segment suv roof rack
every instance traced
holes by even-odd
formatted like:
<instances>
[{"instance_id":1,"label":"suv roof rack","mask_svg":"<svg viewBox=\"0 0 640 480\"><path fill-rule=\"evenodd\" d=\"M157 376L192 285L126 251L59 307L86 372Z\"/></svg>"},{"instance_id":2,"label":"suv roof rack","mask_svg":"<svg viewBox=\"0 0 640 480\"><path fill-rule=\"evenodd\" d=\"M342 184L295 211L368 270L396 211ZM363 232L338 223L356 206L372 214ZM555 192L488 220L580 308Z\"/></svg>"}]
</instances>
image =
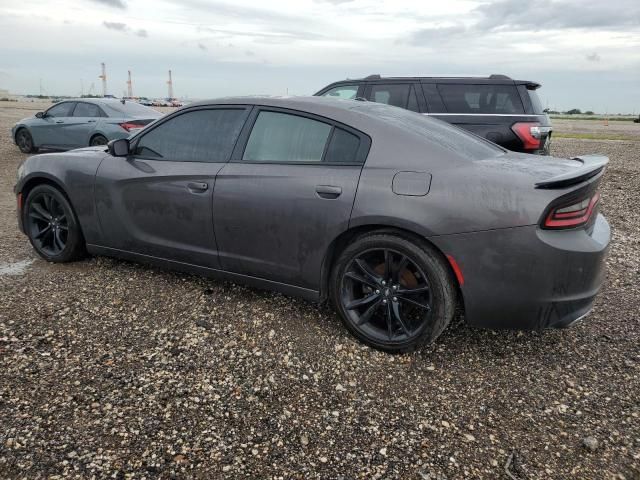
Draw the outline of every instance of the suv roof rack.
<instances>
[{"instance_id":1,"label":"suv roof rack","mask_svg":"<svg viewBox=\"0 0 640 480\"><path fill-rule=\"evenodd\" d=\"M418 78L422 77L427 78L485 78L499 80L513 80L509 76L502 74L478 75L463 75L459 74L453 75L443 75L445 74L437 75L417 75L401 76L385 75L384 77L379 74L371 74L363 78L363 80L378 80L384 78Z\"/></svg>"}]
</instances>

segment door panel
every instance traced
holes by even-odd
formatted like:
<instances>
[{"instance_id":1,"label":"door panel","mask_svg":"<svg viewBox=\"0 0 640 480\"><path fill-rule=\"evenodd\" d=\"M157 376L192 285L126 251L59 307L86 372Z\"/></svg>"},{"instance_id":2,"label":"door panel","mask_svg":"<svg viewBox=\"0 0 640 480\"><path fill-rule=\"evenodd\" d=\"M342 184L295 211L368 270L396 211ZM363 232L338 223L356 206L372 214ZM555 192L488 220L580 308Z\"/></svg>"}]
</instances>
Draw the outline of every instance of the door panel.
<instances>
[{"instance_id":1,"label":"door panel","mask_svg":"<svg viewBox=\"0 0 640 480\"><path fill-rule=\"evenodd\" d=\"M78 102L73 112L73 116L65 122L66 135L70 145L74 147L85 147L89 145L89 141L91 134L95 129L97 121L102 117L102 113L97 105L84 102Z\"/></svg>"},{"instance_id":2,"label":"door panel","mask_svg":"<svg viewBox=\"0 0 640 480\"><path fill-rule=\"evenodd\" d=\"M215 177L224 163L179 162L130 158L106 157L99 167L96 177L95 199L103 238L103 246L218 269L217 250L213 232L212 199Z\"/></svg>"},{"instance_id":3,"label":"door panel","mask_svg":"<svg viewBox=\"0 0 640 480\"><path fill-rule=\"evenodd\" d=\"M44 145L62 148L67 148L70 143L66 127L75 106L75 102L61 102L52 107L46 112L46 116L33 124L30 128L36 145L40 146Z\"/></svg>"},{"instance_id":4,"label":"door panel","mask_svg":"<svg viewBox=\"0 0 640 480\"><path fill-rule=\"evenodd\" d=\"M268 279L312 289L319 290L322 262L330 243L338 234L347 229L361 168L353 165L345 166L330 165L256 164L238 162L226 164L217 176L214 203L215 233L218 244L221 266L225 270Z\"/></svg>"},{"instance_id":5,"label":"door panel","mask_svg":"<svg viewBox=\"0 0 640 480\"><path fill-rule=\"evenodd\" d=\"M146 129L132 143L130 156L126 158L107 156L99 166L96 177L95 200L105 246L211 268L219 268L217 249L213 231L212 198L216 174L228 160L248 114L248 108L240 106L221 107L199 107L178 111Z\"/></svg>"}]
</instances>

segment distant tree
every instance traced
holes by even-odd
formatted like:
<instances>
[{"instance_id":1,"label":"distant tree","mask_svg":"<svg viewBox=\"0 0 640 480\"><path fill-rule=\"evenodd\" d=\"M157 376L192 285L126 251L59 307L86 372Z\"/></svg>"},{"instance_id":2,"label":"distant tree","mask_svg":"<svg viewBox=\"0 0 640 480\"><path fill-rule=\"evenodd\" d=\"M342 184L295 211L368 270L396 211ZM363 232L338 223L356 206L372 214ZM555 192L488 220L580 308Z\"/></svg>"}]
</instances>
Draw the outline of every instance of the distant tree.
<instances>
[{"instance_id":1,"label":"distant tree","mask_svg":"<svg viewBox=\"0 0 640 480\"><path fill-rule=\"evenodd\" d=\"M594 115L594 112L589 110L590 111L587 111L586 110L585 115Z\"/></svg>"},{"instance_id":2,"label":"distant tree","mask_svg":"<svg viewBox=\"0 0 640 480\"><path fill-rule=\"evenodd\" d=\"M567 110L566 114L571 115L578 115L582 113L580 109L572 109L568 111Z\"/></svg>"}]
</instances>

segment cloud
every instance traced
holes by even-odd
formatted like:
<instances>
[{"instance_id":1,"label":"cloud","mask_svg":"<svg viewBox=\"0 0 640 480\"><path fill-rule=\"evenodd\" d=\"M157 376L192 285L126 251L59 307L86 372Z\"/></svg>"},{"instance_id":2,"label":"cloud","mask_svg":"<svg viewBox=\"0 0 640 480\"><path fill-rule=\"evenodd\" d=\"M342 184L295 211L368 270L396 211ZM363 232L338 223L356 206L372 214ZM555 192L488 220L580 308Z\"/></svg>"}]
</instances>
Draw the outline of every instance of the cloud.
<instances>
[{"instance_id":1,"label":"cloud","mask_svg":"<svg viewBox=\"0 0 640 480\"><path fill-rule=\"evenodd\" d=\"M315 2L320 3L330 3L336 5L350 3L354 0L314 0Z\"/></svg>"},{"instance_id":2,"label":"cloud","mask_svg":"<svg viewBox=\"0 0 640 480\"><path fill-rule=\"evenodd\" d=\"M465 33L468 29L461 25L455 25L453 26L426 28L418 30L411 33L406 40L408 44L419 46L428 46L437 43L443 43Z\"/></svg>"},{"instance_id":3,"label":"cloud","mask_svg":"<svg viewBox=\"0 0 640 480\"><path fill-rule=\"evenodd\" d=\"M146 29L138 29L134 31L131 27L124 23L118 22L111 22L103 21L103 26L108 29L125 33L133 32L137 36L144 38L148 38L148 33Z\"/></svg>"},{"instance_id":4,"label":"cloud","mask_svg":"<svg viewBox=\"0 0 640 480\"><path fill-rule=\"evenodd\" d=\"M254 52L250 50L246 50L245 53L246 56L250 56L251 57L255 56L255 52Z\"/></svg>"},{"instance_id":5,"label":"cloud","mask_svg":"<svg viewBox=\"0 0 640 480\"><path fill-rule=\"evenodd\" d=\"M122 9L126 9L126 5L123 0L90 0L92 1L96 3L97 3L111 7Z\"/></svg>"},{"instance_id":6,"label":"cloud","mask_svg":"<svg viewBox=\"0 0 640 480\"><path fill-rule=\"evenodd\" d=\"M614 7L610 3L597 0L539 0L535 2L524 2L520 0L503 0L498 2L481 4L472 11L480 16L480 21L476 24L476 28L483 30L517 31L522 30L549 30L575 28L613 28L623 26L637 26L640 22L640 3L636 0L619 0Z\"/></svg>"},{"instance_id":7,"label":"cloud","mask_svg":"<svg viewBox=\"0 0 640 480\"><path fill-rule=\"evenodd\" d=\"M197 44L197 45L200 50L207 51L208 49L204 44L200 43Z\"/></svg>"},{"instance_id":8,"label":"cloud","mask_svg":"<svg viewBox=\"0 0 640 480\"><path fill-rule=\"evenodd\" d=\"M111 22L103 21L103 26L104 26L108 29L124 32L128 30L128 26L124 23L116 22Z\"/></svg>"},{"instance_id":9,"label":"cloud","mask_svg":"<svg viewBox=\"0 0 640 480\"><path fill-rule=\"evenodd\" d=\"M600 55L595 52L586 55L586 59L589 61L594 62L599 62L601 59Z\"/></svg>"}]
</instances>

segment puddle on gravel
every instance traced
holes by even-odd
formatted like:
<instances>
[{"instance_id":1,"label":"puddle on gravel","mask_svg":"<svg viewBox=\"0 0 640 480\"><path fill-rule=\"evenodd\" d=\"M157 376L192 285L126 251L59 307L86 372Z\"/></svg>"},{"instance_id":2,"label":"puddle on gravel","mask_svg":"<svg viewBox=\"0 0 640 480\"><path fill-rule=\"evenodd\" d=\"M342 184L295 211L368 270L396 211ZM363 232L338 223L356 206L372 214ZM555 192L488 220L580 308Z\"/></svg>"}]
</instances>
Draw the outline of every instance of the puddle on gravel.
<instances>
[{"instance_id":1,"label":"puddle on gravel","mask_svg":"<svg viewBox=\"0 0 640 480\"><path fill-rule=\"evenodd\" d=\"M29 259L11 263L0 263L0 276L11 275L23 275L27 269L34 261L33 259Z\"/></svg>"}]
</instances>

